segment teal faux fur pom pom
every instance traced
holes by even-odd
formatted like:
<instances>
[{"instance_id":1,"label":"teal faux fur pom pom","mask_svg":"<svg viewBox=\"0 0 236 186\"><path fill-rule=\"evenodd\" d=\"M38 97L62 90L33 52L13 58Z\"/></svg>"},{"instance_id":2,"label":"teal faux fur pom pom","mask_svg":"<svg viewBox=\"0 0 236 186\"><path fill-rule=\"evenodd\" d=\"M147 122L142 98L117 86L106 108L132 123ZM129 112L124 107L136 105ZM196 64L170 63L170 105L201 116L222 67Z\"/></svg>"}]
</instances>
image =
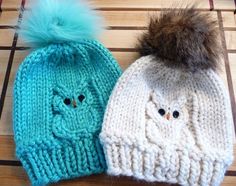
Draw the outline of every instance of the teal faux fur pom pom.
<instances>
[{"instance_id":1,"label":"teal faux fur pom pom","mask_svg":"<svg viewBox=\"0 0 236 186\"><path fill-rule=\"evenodd\" d=\"M61 43L71 41L79 41L82 39L88 39L96 37L101 30L101 21L100 17L96 16L94 11L93 11L83 2L76 0L39 0L36 4L32 5L32 8L24 14L22 23L20 27L19 34L23 36L24 41L32 46L39 47L47 45L53 43Z\"/></svg>"}]
</instances>

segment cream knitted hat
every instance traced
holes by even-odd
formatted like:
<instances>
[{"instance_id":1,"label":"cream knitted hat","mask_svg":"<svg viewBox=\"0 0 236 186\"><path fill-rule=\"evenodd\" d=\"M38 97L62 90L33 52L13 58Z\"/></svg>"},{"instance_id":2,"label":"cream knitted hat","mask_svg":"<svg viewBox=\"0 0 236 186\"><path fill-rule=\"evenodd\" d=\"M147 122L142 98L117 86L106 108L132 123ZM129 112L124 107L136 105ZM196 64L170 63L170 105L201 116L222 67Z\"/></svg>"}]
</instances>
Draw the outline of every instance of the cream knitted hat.
<instances>
[{"instance_id":1,"label":"cream knitted hat","mask_svg":"<svg viewBox=\"0 0 236 186\"><path fill-rule=\"evenodd\" d=\"M112 175L125 175L148 181L156 181L174 183L185 185L219 185L223 179L226 169L233 161L232 128L232 119L229 98L222 81L216 72L219 50L217 42L215 22L207 15L203 15L191 8L178 11L169 11L164 13L158 18L152 18L148 30L140 40L140 53L146 56L140 58L126 70L117 83L109 100L100 137L104 150L108 168L108 173Z\"/></svg>"}]
</instances>

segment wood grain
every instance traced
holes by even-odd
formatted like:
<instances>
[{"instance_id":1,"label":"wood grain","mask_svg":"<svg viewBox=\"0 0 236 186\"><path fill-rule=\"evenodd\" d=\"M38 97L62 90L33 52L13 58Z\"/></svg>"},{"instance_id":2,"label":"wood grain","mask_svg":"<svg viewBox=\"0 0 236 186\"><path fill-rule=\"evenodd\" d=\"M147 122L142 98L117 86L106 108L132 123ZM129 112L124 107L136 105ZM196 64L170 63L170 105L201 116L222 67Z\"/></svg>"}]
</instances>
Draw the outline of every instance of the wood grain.
<instances>
[{"instance_id":1,"label":"wood grain","mask_svg":"<svg viewBox=\"0 0 236 186\"><path fill-rule=\"evenodd\" d=\"M27 55L28 55L30 51L28 50L24 50L26 51L16 51L14 57L13 61L12 68L10 75L9 81L8 83L8 87L6 95L7 97L11 97L12 95L12 89L16 73L19 66Z\"/></svg>"},{"instance_id":2,"label":"wood grain","mask_svg":"<svg viewBox=\"0 0 236 186\"><path fill-rule=\"evenodd\" d=\"M228 56L229 56L229 60L231 72L233 82L234 94L236 99L236 53L229 53Z\"/></svg>"},{"instance_id":3,"label":"wood grain","mask_svg":"<svg viewBox=\"0 0 236 186\"><path fill-rule=\"evenodd\" d=\"M15 144L13 138L13 136L12 135L8 136L10 135L0 135L0 160L17 160L17 159L15 155Z\"/></svg>"},{"instance_id":4,"label":"wood grain","mask_svg":"<svg viewBox=\"0 0 236 186\"><path fill-rule=\"evenodd\" d=\"M135 44L137 40L137 37L144 31L140 30L105 30L102 35L101 34L100 41L108 48L113 48L118 49L122 48L127 49L133 49L135 48ZM17 46L27 46L27 44L25 44L22 40L20 35L17 44ZM5 40L4 45L9 45L11 42L10 38ZM0 33L1 35L1 31Z\"/></svg>"},{"instance_id":5,"label":"wood grain","mask_svg":"<svg viewBox=\"0 0 236 186\"><path fill-rule=\"evenodd\" d=\"M1 5L2 9L3 10L14 10L19 9L21 4L21 0L2 0L2 7Z\"/></svg>"},{"instance_id":6,"label":"wood grain","mask_svg":"<svg viewBox=\"0 0 236 186\"><path fill-rule=\"evenodd\" d=\"M197 3L197 7L203 9L208 9L209 11L209 4L208 0L181 0L183 1L175 0L136 0L134 4L134 1L132 0L121 1L117 0L115 1L109 0L93 0L92 3L96 8L109 9L107 8L114 9L112 8L121 9L125 9L129 8L138 9L151 9L168 8L172 6L178 7L181 8L187 5L187 4L196 3Z\"/></svg>"},{"instance_id":7,"label":"wood grain","mask_svg":"<svg viewBox=\"0 0 236 186\"><path fill-rule=\"evenodd\" d=\"M119 27L146 27L149 21L148 16L154 14L159 14L159 12L155 11L156 12L150 11L98 11L98 12L105 20L105 22L106 26L111 27L111 26L114 27L114 26Z\"/></svg>"},{"instance_id":8,"label":"wood grain","mask_svg":"<svg viewBox=\"0 0 236 186\"><path fill-rule=\"evenodd\" d=\"M0 122L0 128L1 134L6 135L11 135L13 134L12 123L12 97L10 97L6 96L5 99L2 115Z\"/></svg>"},{"instance_id":9,"label":"wood grain","mask_svg":"<svg viewBox=\"0 0 236 186\"><path fill-rule=\"evenodd\" d=\"M2 88L5 75L7 66L7 62L9 57L10 51L1 51L0 49L0 93L2 90Z\"/></svg>"},{"instance_id":10,"label":"wood grain","mask_svg":"<svg viewBox=\"0 0 236 186\"><path fill-rule=\"evenodd\" d=\"M51 186L75 186L79 185L84 186L105 186L103 185L112 186L118 186L122 185L133 186L154 186L154 185L153 183L148 183L143 181L139 181L132 178L125 177L119 176L121 177L109 176L104 174L101 174L97 175L92 175L88 177L84 177L71 180L62 181L56 184L51 184ZM30 185L30 183L26 174L22 167L8 166L0 166L0 174L1 186L23 186ZM222 182L222 186L232 186L236 184L236 177L228 176L226 176L223 183ZM160 183L155 184L156 185L161 186L167 186L170 184ZM11 181L9 185L9 180Z\"/></svg>"},{"instance_id":11,"label":"wood grain","mask_svg":"<svg viewBox=\"0 0 236 186\"><path fill-rule=\"evenodd\" d=\"M225 31L225 37L226 41L227 49L231 50L235 50L236 48L236 31Z\"/></svg>"},{"instance_id":12,"label":"wood grain","mask_svg":"<svg viewBox=\"0 0 236 186\"><path fill-rule=\"evenodd\" d=\"M102 186L107 185L118 186L122 185L137 186L150 186L154 184L149 184L145 182L135 180L131 178L123 177L114 177L103 174L98 174L100 175L92 175L87 177L79 178L67 181L61 181L60 183L54 184L50 184L56 186L76 186L80 185L83 186ZM17 186L21 186L30 185L28 178L25 172L22 167L4 166L0 166L0 174L1 186L9 186L9 180L11 180L11 185ZM166 186L169 184L157 184L160 186Z\"/></svg>"},{"instance_id":13,"label":"wood grain","mask_svg":"<svg viewBox=\"0 0 236 186\"><path fill-rule=\"evenodd\" d=\"M196 2L199 9L210 9L208 0L171 0L136 0L134 4L134 0L119 1L121 0L90 0L91 4L96 8L105 9L110 9L115 8L120 9L135 8L139 8L143 9L144 8L148 9L165 8L169 8L169 7L174 5L177 7L182 7L187 4ZM19 0L3 0L2 7L3 10L12 10L19 9L21 1ZM26 8L30 8L31 4L29 1L26 1L26 5L25 6ZM227 6L223 6L227 8L229 7Z\"/></svg>"},{"instance_id":14,"label":"wood grain","mask_svg":"<svg viewBox=\"0 0 236 186\"><path fill-rule=\"evenodd\" d=\"M119 49L122 51L128 50L131 49L135 49L136 44L137 42L137 38L145 31L141 30L105 30L101 37L100 36L100 40L107 48L114 49ZM230 49L236 49L236 31L226 31L226 36L227 48ZM22 47L28 46L22 40L20 36L17 44L18 47ZM7 42L10 43L10 42L11 41Z\"/></svg>"},{"instance_id":15,"label":"wood grain","mask_svg":"<svg viewBox=\"0 0 236 186\"><path fill-rule=\"evenodd\" d=\"M188 0L181 0L183 1L177 0L172 0L174 1L168 0L136 0L135 3L131 0L122 1L116 0L92 0L91 3L94 7L94 8L103 9L152 9L169 8L169 7L174 5L177 7L182 7L187 4L192 3L197 3L197 7L204 10L204 9L208 10L210 9L209 2L208 0L192 0L194 1ZM214 8L218 10L235 10L235 5L233 0L214 0ZM21 1L19 0L2 0L2 10L15 10L20 8ZM26 1L26 5L25 6L26 8L30 8L30 4L29 1Z\"/></svg>"},{"instance_id":16,"label":"wood grain","mask_svg":"<svg viewBox=\"0 0 236 186\"><path fill-rule=\"evenodd\" d=\"M0 39L1 37L0 42L0 46L11 46L12 44L13 39L14 35L14 32L16 32L12 29L0 29Z\"/></svg>"},{"instance_id":17,"label":"wood grain","mask_svg":"<svg viewBox=\"0 0 236 186\"><path fill-rule=\"evenodd\" d=\"M138 181L131 178L125 177L118 177L110 176L103 174L99 174L101 175L92 175L88 177L79 178L67 181L61 181L60 183L54 184L50 184L53 186L53 185L62 186L73 186L78 185L85 186L102 186L107 185L118 186L122 185L137 186L152 186L155 184L151 183L147 183L142 181ZM1 186L9 186L9 180L11 180L11 184L10 185L18 186L22 186L29 185L30 184L27 176L25 172L22 167L2 166L0 166L0 174ZM236 177L226 176L222 185L223 186L231 186L235 184L236 184ZM167 186L170 184L159 183L156 185L161 186Z\"/></svg>"},{"instance_id":18,"label":"wood grain","mask_svg":"<svg viewBox=\"0 0 236 186\"><path fill-rule=\"evenodd\" d=\"M223 24L224 27L227 27L236 28L235 14L232 12L222 12Z\"/></svg>"},{"instance_id":19,"label":"wood grain","mask_svg":"<svg viewBox=\"0 0 236 186\"><path fill-rule=\"evenodd\" d=\"M235 4L233 0L214 0L214 9L221 10L235 10Z\"/></svg>"},{"instance_id":20,"label":"wood grain","mask_svg":"<svg viewBox=\"0 0 236 186\"><path fill-rule=\"evenodd\" d=\"M198 2L198 9L205 12L210 9L209 0L172 0L134 0L127 0L123 1L117 0L90 0L92 5L104 19L107 30L101 35L100 39L105 46L111 49L113 55L124 70L136 60L139 56L135 49L135 45L137 41L137 37L146 29L148 22L148 17L153 14L159 14L162 8L167 8L174 5L181 8L185 6L187 2ZM16 72L21 62L29 52L29 50L25 51L16 51L9 79L3 110L2 116L0 120L0 160L18 162L15 156L15 146L12 134L12 92L13 84ZM227 49L230 51L229 58L230 70L233 82L233 87L234 95L236 95L236 24L234 12L235 8L234 0L212 0L214 8L211 12L212 16L217 19L217 11L221 12ZM2 0L2 13L0 13L0 47L7 46L11 46L15 30L6 28L5 26L15 26L19 12L21 0ZM148 184L144 182L136 181L132 178L120 177L113 177L102 174L103 175L95 175L68 181L63 181L56 185L71 186L75 185L90 186L95 186L110 185L117 186L122 185L127 186L156 185L165 186L168 184ZM30 185L27 175L21 166L6 166L0 165L0 186L23 186ZM2 84L4 79L10 51L5 49L0 51L0 91L2 91ZM232 186L236 185L236 159L230 169L230 176L226 176L222 185L225 186ZM228 88L227 75L223 64L220 75ZM20 38L16 46L27 46ZM28 0L25 7L30 8L29 0ZM236 158L236 142L234 148L234 153ZM30 0L32 3L34 0Z\"/></svg>"},{"instance_id":21,"label":"wood grain","mask_svg":"<svg viewBox=\"0 0 236 186\"><path fill-rule=\"evenodd\" d=\"M161 11L108 11L110 10L104 11L99 11L98 9L97 13L102 17L103 17L104 21L106 27L118 27L117 29L123 30L119 27L135 29L146 29L143 27L147 27L147 26L149 22L149 17L153 15L158 16L160 12ZM9 26L15 26L17 21L17 16L19 15L19 11L3 11L2 15L0 17L0 26L8 25ZM233 23L232 16L233 12L224 12L224 18L226 22L226 26L228 26ZM211 14L214 19L217 19L217 13L214 11L210 12L206 12Z\"/></svg>"},{"instance_id":22,"label":"wood grain","mask_svg":"<svg viewBox=\"0 0 236 186\"><path fill-rule=\"evenodd\" d=\"M11 25L15 26L17 22L17 18L19 14L19 11L3 11L0 17L0 25Z\"/></svg>"}]
</instances>

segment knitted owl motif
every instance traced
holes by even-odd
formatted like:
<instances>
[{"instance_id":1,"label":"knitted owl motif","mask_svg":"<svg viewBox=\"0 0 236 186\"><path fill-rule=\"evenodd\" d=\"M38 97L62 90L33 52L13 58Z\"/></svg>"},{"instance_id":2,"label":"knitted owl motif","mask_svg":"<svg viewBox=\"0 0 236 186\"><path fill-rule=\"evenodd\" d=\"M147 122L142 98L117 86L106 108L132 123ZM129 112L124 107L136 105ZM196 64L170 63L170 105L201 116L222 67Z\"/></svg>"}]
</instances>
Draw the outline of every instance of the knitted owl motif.
<instances>
[{"instance_id":1,"label":"knitted owl motif","mask_svg":"<svg viewBox=\"0 0 236 186\"><path fill-rule=\"evenodd\" d=\"M193 138L186 124L189 120L189 116L188 112L186 108L187 99L183 96L169 102L162 97L159 93L152 92L150 95L150 99L146 106L146 118L147 116L146 125L146 136L149 142L156 144L157 143L163 144L164 143L177 144L181 144L187 142L192 145L194 142Z\"/></svg>"},{"instance_id":2,"label":"knitted owl motif","mask_svg":"<svg viewBox=\"0 0 236 186\"><path fill-rule=\"evenodd\" d=\"M79 84L78 89L72 90L64 86L60 85L54 88L53 103L54 118L53 121L53 131L56 136L69 139L71 138L75 139L82 136L88 136L98 131L100 127L95 125L102 119L98 113L101 107L98 96L92 94L96 94L94 92L90 82L84 80Z\"/></svg>"}]
</instances>

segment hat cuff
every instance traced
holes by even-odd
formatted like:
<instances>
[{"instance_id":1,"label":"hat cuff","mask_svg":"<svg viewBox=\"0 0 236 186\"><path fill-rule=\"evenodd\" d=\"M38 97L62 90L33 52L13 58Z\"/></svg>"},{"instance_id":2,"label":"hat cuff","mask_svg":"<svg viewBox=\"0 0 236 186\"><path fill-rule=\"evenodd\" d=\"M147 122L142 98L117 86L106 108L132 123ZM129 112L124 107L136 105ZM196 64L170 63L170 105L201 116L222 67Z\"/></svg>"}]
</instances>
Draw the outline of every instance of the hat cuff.
<instances>
[{"instance_id":1,"label":"hat cuff","mask_svg":"<svg viewBox=\"0 0 236 186\"><path fill-rule=\"evenodd\" d=\"M222 181L224 177L225 172L229 164L224 162L222 157L220 157L221 160L214 158L210 155L208 155L201 153L191 152L187 150L181 149L177 149L171 150L164 147L158 146L154 148L142 148L129 143L121 142L111 143L107 142L103 146L108 168L107 171L108 174L115 175L134 176L136 178L141 179L152 182L156 181L160 182L177 183L183 185L203 185L201 186L210 185L219 185ZM229 158L230 163L233 160Z\"/></svg>"},{"instance_id":2,"label":"hat cuff","mask_svg":"<svg viewBox=\"0 0 236 186\"><path fill-rule=\"evenodd\" d=\"M77 141L67 141L63 143L55 144L51 144L51 148L49 143L39 143L39 145L35 145L28 148L22 152L17 154L31 181L33 185L44 185L50 183L56 182L60 180L69 179L104 172L106 168L106 164L100 143L98 137L93 137L89 138L80 139Z\"/></svg>"}]
</instances>

